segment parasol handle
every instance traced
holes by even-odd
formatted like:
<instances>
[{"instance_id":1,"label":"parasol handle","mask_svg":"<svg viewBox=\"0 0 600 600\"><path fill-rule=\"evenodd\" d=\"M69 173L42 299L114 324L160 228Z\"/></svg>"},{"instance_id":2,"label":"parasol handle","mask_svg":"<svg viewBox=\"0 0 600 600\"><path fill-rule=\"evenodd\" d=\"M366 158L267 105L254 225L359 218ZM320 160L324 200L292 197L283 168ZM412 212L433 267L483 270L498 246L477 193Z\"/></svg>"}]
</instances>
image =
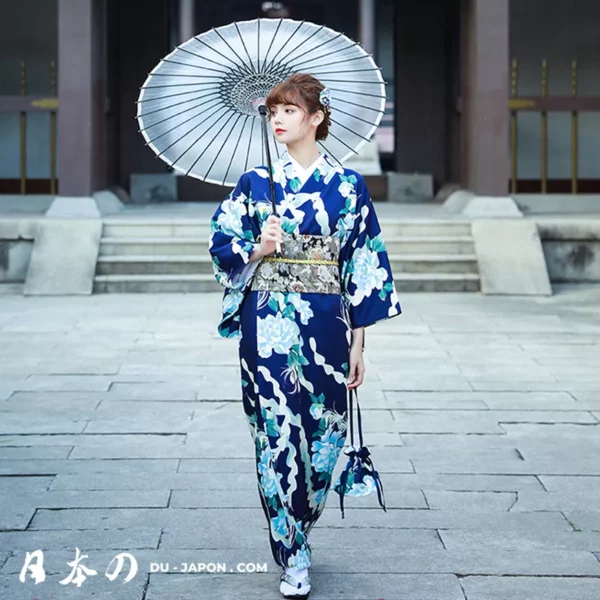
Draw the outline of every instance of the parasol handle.
<instances>
[{"instance_id":1,"label":"parasol handle","mask_svg":"<svg viewBox=\"0 0 600 600\"><path fill-rule=\"evenodd\" d=\"M261 116L263 142L267 159L267 164L269 176L269 184L273 215L278 216L276 207L274 186L271 157L267 131L267 122L268 114L266 105L262 104L257 108ZM276 251L281 254L280 242L276 242Z\"/></svg>"}]
</instances>

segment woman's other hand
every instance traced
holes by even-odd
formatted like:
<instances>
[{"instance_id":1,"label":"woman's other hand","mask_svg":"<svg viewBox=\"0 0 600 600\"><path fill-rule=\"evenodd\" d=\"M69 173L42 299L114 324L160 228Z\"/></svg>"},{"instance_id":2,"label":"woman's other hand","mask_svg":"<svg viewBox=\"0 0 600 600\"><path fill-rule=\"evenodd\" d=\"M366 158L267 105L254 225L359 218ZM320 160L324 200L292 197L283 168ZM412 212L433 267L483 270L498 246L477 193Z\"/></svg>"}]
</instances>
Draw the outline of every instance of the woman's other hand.
<instances>
[{"instance_id":1,"label":"woman's other hand","mask_svg":"<svg viewBox=\"0 0 600 600\"><path fill-rule=\"evenodd\" d=\"M364 380L365 367L363 353L361 346L353 345L350 350L349 361L350 368L349 369L348 389L356 388L362 384Z\"/></svg>"}]
</instances>

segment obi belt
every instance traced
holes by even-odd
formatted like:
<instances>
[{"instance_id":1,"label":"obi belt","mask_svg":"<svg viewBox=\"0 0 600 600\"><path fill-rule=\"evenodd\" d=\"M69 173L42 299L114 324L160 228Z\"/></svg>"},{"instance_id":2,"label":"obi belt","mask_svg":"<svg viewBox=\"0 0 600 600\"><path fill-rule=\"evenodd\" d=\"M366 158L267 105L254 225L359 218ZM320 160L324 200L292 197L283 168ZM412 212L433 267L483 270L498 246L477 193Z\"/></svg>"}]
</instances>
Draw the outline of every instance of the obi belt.
<instances>
[{"instance_id":1,"label":"obi belt","mask_svg":"<svg viewBox=\"0 0 600 600\"><path fill-rule=\"evenodd\" d=\"M254 291L267 290L272 291L313 293L340 294L339 250L340 246L340 237L291 233L284 233L281 248L281 254L276 252L261 259L260 263L255 272L250 289Z\"/></svg>"}]
</instances>

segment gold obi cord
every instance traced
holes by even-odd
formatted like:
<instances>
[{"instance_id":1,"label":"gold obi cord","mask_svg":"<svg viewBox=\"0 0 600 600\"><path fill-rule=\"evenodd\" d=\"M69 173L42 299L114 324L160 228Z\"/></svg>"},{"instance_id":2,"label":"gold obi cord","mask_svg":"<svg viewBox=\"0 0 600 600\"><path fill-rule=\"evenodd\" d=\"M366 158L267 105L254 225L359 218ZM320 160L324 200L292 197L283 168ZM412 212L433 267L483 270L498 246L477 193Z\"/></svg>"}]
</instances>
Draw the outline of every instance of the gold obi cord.
<instances>
[{"instance_id":1,"label":"gold obi cord","mask_svg":"<svg viewBox=\"0 0 600 600\"><path fill-rule=\"evenodd\" d=\"M339 237L291 233L284 233L280 254L276 252L261 259L254 275L250 289L254 291L267 290L271 291L340 294L339 251L340 242Z\"/></svg>"}]
</instances>

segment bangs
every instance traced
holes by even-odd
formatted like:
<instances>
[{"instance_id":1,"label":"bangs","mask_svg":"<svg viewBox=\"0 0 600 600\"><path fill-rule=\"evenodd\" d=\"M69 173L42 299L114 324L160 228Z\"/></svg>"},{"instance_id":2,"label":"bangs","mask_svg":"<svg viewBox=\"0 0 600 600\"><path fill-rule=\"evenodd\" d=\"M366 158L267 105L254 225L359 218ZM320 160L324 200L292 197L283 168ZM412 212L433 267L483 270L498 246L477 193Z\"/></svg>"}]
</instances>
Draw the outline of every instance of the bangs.
<instances>
[{"instance_id":1,"label":"bangs","mask_svg":"<svg viewBox=\"0 0 600 600\"><path fill-rule=\"evenodd\" d=\"M274 105L294 105L306 111L306 107L304 104L300 90L292 84L286 84L286 82L282 82L273 88L267 97L265 103L269 111Z\"/></svg>"}]
</instances>

